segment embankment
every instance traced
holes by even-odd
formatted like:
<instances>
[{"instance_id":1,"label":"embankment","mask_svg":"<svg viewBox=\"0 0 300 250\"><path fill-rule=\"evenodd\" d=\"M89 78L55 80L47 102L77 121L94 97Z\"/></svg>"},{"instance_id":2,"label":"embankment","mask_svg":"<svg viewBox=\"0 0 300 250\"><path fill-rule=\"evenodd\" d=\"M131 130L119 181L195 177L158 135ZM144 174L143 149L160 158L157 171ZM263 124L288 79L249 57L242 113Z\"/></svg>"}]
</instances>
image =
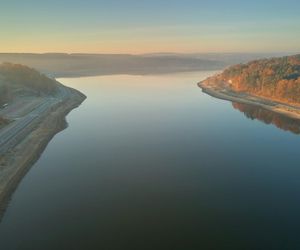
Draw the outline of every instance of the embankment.
<instances>
[{"instance_id":1,"label":"embankment","mask_svg":"<svg viewBox=\"0 0 300 250\"><path fill-rule=\"evenodd\" d=\"M219 87L217 84L212 84L208 82L204 81L197 84L202 90L205 93L213 97L220 99L246 104L259 106L267 110L281 114L290 118L296 119L300 119L300 107L287 104L273 100L263 98L245 93L241 93L229 90L228 88Z\"/></svg>"},{"instance_id":2,"label":"embankment","mask_svg":"<svg viewBox=\"0 0 300 250\"><path fill-rule=\"evenodd\" d=\"M2 159L0 186L0 218L4 211L12 194L21 180L33 164L35 163L50 141L55 135L67 127L66 117L68 113L80 105L86 98L83 94L76 90L70 88L71 95L61 103L57 104L44 114L40 119L38 124L32 128L30 133L12 150L4 155Z\"/></svg>"}]
</instances>

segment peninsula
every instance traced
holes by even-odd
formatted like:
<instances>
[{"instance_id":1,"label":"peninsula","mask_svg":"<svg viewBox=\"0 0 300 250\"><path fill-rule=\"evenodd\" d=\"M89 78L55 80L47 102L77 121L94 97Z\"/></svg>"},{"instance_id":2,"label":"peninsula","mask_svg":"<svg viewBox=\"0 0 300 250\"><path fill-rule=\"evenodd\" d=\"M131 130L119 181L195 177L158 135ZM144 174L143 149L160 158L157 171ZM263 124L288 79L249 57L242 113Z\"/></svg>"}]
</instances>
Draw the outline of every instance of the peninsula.
<instances>
[{"instance_id":1,"label":"peninsula","mask_svg":"<svg viewBox=\"0 0 300 250\"><path fill-rule=\"evenodd\" d=\"M3 211L6 206L6 202L22 178L31 166L38 158L54 135L65 128L67 124L65 120L66 115L73 109L80 105L86 97L78 91L67 87L31 68L18 64L4 63L0 65L0 207Z\"/></svg>"},{"instance_id":2,"label":"peninsula","mask_svg":"<svg viewBox=\"0 0 300 250\"><path fill-rule=\"evenodd\" d=\"M204 92L214 97L240 103L256 105L271 111L276 112L295 119L300 119L300 55L296 55L284 57L258 60L244 64L240 64L227 68L221 73L211 77L199 83L198 84Z\"/></svg>"}]
</instances>

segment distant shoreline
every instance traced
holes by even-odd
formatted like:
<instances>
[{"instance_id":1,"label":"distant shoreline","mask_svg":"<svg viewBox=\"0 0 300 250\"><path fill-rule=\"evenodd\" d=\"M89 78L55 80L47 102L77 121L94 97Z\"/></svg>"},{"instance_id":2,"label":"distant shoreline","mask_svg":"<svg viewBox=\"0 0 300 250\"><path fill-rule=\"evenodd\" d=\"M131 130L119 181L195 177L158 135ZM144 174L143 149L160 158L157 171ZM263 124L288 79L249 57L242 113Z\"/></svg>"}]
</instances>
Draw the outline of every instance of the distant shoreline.
<instances>
[{"instance_id":1,"label":"distant shoreline","mask_svg":"<svg viewBox=\"0 0 300 250\"><path fill-rule=\"evenodd\" d=\"M201 81L197 84L202 90L205 93L213 97L220 99L241 103L258 106L270 111L275 112L293 119L297 119L300 120L300 106L295 106L260 97L252 95L245 93L241 93L237 92L214 85L210 82Z\"/></svg>"},{"instance_id":2,"label":"distant shoreline","mask_svg":"<svg viewBox=\"0 0 300 250\"><path fill-rule=\"evenodd\" d=\"M52 78L68 78L92 76L111 75L128 74L135 75L166 74L180 72L184 72L216 70L221 70L228 66L240 63L245 63L249 61L258 59L284 55L287 53L182 53L160 53L135 55L125 54L85 54L79 53L75 54L57 53L47 53L43 54L29 53L0 53L0 62L8 62L18 64L26 65L43 73Z\"/></svg>"},{"instance_id":3,"label":"distant shoreline","mask_svg":"<svg viewBox=\"0 0 300 250\"><path fill-rule=\"evenodd\" d=\"M67 99L53 107L42 115L37 125L31 128L27 136L18 143L13 149L8 151L1 158L7 163L1 170L5 176L5 178L1 178L0 183L0 220L1 220L11 197L11 196L24 176L38 159L48 144L55 135L67 127L67 123L65 119L68 113L80 105L86 98L83 94L76 90L63 86L67 88L71 94Z\"/></svg>"}]
</instances>

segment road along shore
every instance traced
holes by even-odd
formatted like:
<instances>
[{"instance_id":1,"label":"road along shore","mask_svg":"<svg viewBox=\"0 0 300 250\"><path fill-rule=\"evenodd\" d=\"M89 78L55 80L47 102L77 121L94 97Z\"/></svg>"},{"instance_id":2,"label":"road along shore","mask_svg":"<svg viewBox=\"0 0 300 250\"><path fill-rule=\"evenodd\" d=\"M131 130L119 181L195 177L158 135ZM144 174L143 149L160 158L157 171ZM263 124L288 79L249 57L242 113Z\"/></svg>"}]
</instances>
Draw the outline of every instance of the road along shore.
<instances>
[{"instance_id":1,"label":"road along shore","mask_svg":"<svg viewBox=\"0 0 300 250\"><path fill-rule=\"evenodd\" d=\"M54 135L65 129L67 127L66 116L69 112L77 107L85 100L86 96L74 89L64 87L68 92L68 97L53 106L48 110L47 110L39 117L38 121L34 126L30 126L28 133L15 147L1 156L0 177L0 218L1 218L5 210L11 196L21 180L30 168L40 156Z\"/></svg>"},{"instance_id":2,"label":"road along shore","mask_svg":"<svg viewBox=\"0 0 300 250\"><path fill-rule=\"evenodd\" d=\"M221 87L215 84L211 84L210 82L203 81L198 83L198 85L202 90L205 93L213 97L220 99L241 103L258 106L270 111L275 112L293 119L300 119L300 106L295 106L288 104L286 104L272 100L263 98L245 93L241 93L233 91L227 88Z\"/></svg>"}]
</instances>

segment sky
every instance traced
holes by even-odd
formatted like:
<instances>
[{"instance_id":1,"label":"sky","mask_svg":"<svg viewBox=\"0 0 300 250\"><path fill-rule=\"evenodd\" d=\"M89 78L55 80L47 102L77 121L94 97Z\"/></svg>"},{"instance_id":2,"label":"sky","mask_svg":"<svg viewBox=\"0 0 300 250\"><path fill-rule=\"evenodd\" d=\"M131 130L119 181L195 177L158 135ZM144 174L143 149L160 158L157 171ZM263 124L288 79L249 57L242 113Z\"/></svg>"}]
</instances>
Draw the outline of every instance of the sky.
<instances>
[{"instance_id":1,"label":"sky","mask_svg":"<svg viewBox=\"0 0 300 250\"><path fill-rule=\"evenodd\" d=\"M37 0L0 0L0 52L32 52L36 53L53 52L76 53L129 53L134 54L164 52L194 53L221 52L300 52L300 0L253 0L249 1L241 0L112 0L53 0L49 1Z\"/></svg>"}]
</instances>

